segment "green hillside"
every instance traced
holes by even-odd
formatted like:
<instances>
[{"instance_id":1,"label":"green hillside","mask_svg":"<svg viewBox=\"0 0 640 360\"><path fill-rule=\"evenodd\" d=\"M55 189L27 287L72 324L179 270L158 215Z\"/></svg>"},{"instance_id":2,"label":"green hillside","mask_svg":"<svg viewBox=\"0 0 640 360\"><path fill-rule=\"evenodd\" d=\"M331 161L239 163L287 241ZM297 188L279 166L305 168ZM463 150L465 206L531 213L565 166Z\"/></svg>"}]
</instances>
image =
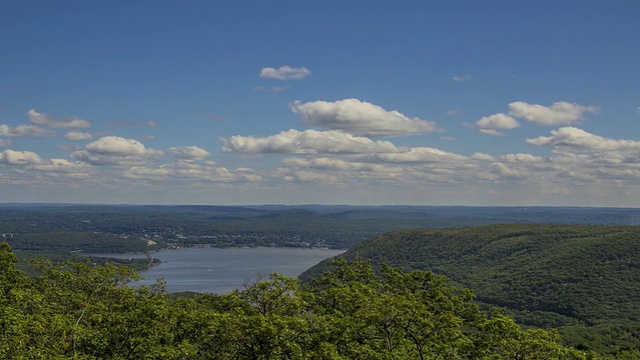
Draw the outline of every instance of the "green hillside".
<instances>
[{"instance_id":1,"label":"green hillside","mask_svg":"<svg viewBox=\"0 0 640 360\"><path fill-rule=\"evenodd\" d=\"M29 277L15 268L17 260L8 244L0 243L0 358L21 360L78 359L164 359L168 360L203 359L381 360L412 359L538 360L543 359L570 360L604 360L613 358L561 346L557 332L538 329L523 330L510 318L497 312L486 313L472 303L471 292L448 287L446 278L424 271L403 272L400 268L384 268L378 278L371 266L363 262L337 264L335 271L322 276L309 286L303 285L296 279L274 274L266 281L257 282L226 295L202 294L185 297L171 297L163 291L162 282L149 286L135 287L127 286L128 282L139 278L132 269L112 265L92 266L87 262L40 263L37 274ZM624 360L639 353L629 352L614 359Z\"/></svg>"},{"instance_id":2,"label":"green hillside","mask_svg":"<svg viewBox=\"0 0 640 360\"><path fill-rule=\"evenodd\" d=\"M385 263L407 269L430 270L449 277L453 283L472 289L481 303L508 308L519 322L526 325L558 328L569 345L614 353L620 349L640 347L640 227L628 226L528 225L495 225L449 229L418 229L388 233L356 245L342 256L347 259L370 259L374 265ZM313 276L327 267L327 261L302 275L304 279Z\"/></svg>"}]
</instances>

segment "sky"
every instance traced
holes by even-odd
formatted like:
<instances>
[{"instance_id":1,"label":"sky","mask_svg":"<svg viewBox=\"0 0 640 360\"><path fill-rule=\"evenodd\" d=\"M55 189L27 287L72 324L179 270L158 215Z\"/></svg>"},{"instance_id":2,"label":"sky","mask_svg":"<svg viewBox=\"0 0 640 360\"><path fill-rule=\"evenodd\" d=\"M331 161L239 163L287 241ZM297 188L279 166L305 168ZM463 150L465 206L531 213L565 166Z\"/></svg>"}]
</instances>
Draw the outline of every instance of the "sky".
<instances>
[{"instance_id":1,"label":"sky","mask_svg":"<svg viewBox=\"0 0 640 360\"><path fill-rule=\"evenodd\" d=\"M639 207L640 201L640 1L631 0L590 0L314 1L122 1L0 1L0 203L271 204L604 206Z\"/></svg>"}]
</instances>

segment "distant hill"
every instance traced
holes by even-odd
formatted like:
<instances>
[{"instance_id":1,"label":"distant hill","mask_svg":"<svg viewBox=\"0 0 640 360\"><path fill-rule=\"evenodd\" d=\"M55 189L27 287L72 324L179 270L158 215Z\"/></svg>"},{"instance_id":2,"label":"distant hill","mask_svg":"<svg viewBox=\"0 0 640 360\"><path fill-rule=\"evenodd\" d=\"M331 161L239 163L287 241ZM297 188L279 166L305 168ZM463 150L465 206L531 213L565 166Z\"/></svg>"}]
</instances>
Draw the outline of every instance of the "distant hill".
<instances>
[{"instance_id":1,"label":"distant hill","mask_svg":"<svg viewBox=\"0 0 640 360\"><path fill-rule=\"evenodd\" d=\"M56 232L93 233L151 237L162 247L171 242L181 247L206 242L219 246L313 246L345 249L374 236L391 231L413 228L437 228L474 226L503 223L542 223L565 224L640 225L640 209L625 208L545 207L496 207L387 205L383 206L307 205L290 206L282 205L241 206L175 205L95 205L73 204L0 204L0 234L42 234ZM16 250L21 250L20 244L16 244Z\"/></svg>"},{"instance_id":2,"label":"distant hill","mask_svg":"<svg viewBox=\"0 0 640 360\"><path fill-rule=\"evenodd\" d=\"M601 226L516 224L442 229L416 229L388 233L358 244L340 256L352 260L357 258L370 259L374 265L385 263L410 269L430 270L448 277L455 283L472 289L481 303L508 308L521 324L545 327L557 327L569 345L601 351L614 352L624 348L640 348L640 226ZM328 267L328 260L302 275L302 279L313 277Z\"/></svg>"}]
</instances>

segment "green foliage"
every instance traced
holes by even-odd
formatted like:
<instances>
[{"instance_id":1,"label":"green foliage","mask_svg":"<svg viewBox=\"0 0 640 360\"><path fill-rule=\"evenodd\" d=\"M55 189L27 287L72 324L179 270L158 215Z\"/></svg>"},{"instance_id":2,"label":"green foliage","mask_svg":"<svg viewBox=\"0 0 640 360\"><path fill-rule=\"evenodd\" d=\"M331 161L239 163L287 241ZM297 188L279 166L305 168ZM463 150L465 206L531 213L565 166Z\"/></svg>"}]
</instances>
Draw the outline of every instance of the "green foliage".
<instances>
[{"instance_id":1,"label":"green foliage","mask_svg":"<svg viewBox=\"0 0 640 360\"><path fill-rule=\"evenodd\" d=\"M173 298L164 293L162 282L150 287L133 288L126 284L138 277L132 270L112 265L92 266L86 263L65 262L56 264L41 262L37 277L28 277L15 269L15 258L8 246L0 244L0 358L19 359L586 359L586 354L560 345L557 333L540 329L522 330L511 318L499 313L486 314L472 303L473 295L467 290L460 290L447 285L447 279L426 271L403 272L399 268L383 267L379 277L366 262L337 262L335 271L324 274L310 285L304 285L298 280L274 274L269 280L247 285L245 289L225 295L204 294Z\"/></svg>"},{"instance_id":2,"label":"green foliage","mask_svg":"<svg viewBox=\"0 0 640 360\"><path fill-rule=\"evenodd\" d=\"M367 258L374 264L386 263L408 269L430 270L449 277L453 284L474 289L478 301L482 304L504 307L522 324L545 328L557 327L567 344L581 348L616 353L626 348L640 348L640 228L631 226L491 225L481 227L446 229L421 229L402 231L386 234L357 245L341 256L346 259ZM302 277L307 279L327 268L326 264L310 271Z\"/></svg>"}]
</instances>

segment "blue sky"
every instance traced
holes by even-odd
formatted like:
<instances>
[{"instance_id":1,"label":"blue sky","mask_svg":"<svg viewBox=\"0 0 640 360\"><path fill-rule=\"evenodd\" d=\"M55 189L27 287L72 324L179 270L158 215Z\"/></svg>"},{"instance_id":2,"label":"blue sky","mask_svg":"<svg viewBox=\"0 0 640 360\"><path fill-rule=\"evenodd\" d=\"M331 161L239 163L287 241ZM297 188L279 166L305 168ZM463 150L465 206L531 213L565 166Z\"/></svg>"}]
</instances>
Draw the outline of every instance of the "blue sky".
<instances>
[{"instance_id":1,"label":"blue sky","mask_svg":"<svg viewBox=\"0 0 640 360\"><path fill-rule=\"evenodd\" d=\"M365 1L181 1L27 1L0 3L0 202L30 202L252 204L276 203L365 204L638 206L640 202L640 49L638 45L640 1L613 1Z\"/></svg>"}]
</instances>

